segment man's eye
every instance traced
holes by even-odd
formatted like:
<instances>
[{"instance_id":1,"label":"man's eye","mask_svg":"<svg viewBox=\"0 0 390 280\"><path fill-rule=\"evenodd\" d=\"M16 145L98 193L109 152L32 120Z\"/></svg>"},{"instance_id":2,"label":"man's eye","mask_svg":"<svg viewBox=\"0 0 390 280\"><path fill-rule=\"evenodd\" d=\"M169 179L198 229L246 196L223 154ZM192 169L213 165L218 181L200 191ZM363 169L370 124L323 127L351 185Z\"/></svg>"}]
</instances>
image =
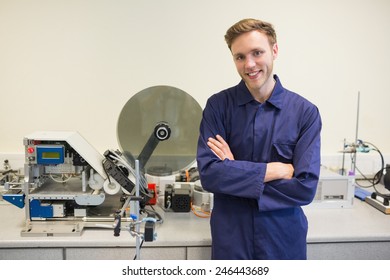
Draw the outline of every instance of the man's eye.
<instances>
[{"instance_id":1,"label":"man's eye","mask_svg":"<svg viewBox=\"0 0 390 280\"><path fill-rule=\"evenodd\" d=\"M254 55L257 56L261 56L263 52L259 51L254 51Z\"/></svg>"},{"instance_id":2,"label":"man's eye","mask_svg":"<svg viewBox=\"0 0 390 280\"><path fill-rule=\"evenodd\" d=\"M235 60L239 61L244 59L244 57L242 56L237 56L236 55Z\"/></svg>"}]
</instances>

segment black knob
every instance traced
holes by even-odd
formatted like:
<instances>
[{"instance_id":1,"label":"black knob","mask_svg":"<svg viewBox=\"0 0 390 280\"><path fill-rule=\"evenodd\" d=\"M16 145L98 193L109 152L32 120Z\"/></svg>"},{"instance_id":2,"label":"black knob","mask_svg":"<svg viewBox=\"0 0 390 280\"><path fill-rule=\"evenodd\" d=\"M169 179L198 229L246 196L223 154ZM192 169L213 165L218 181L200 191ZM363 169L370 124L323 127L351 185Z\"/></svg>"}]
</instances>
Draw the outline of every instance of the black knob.
<instances>
[{"instance_id":1,"label":"black knob","mask_svg":"<svg viewBox=\"0 0 390 280\"><path fill-rule=\"evenodd\" d=\"M169 139L169 138L171 134L171 130L168 124L163 122L158 124L157 124L154 131L155 136L159 141L163 141Z\"/></svg>"}]
</instances>

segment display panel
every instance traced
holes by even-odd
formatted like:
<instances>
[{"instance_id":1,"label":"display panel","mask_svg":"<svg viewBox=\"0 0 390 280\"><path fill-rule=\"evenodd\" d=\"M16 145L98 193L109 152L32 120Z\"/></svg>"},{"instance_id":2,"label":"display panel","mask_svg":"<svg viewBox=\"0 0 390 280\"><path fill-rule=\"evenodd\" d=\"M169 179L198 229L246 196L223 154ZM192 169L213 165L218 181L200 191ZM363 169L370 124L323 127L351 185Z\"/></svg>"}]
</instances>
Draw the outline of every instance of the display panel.
<instances>
[{"instance_id":1,"label":"display panel","mask_svg":"<svg viewBox=\"0 0 390 280\"><path fill-rule=\"evenodd\" d=\"M37 157L37 164L60 164L64 163L64 146L60 145L56 146L38 146L36 147Z\"/></svg>"}]
</instances>

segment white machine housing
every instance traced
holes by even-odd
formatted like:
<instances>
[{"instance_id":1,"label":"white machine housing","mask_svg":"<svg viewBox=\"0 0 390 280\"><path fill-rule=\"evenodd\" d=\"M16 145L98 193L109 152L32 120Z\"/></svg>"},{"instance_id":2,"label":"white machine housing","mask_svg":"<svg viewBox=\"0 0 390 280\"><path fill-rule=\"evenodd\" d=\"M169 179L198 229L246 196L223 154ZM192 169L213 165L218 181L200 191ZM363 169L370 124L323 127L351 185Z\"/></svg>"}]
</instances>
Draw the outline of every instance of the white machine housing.
<instances>
[{"instance_id":1,"label":"white machine housing","mask_svg":"<svg viewBox=\"0 0 390 280\"><path fill-rule=\"evenodd\" d=\"M354 182L354 176L344 176L331 171L324 167L321 167L319 180L315 197L312 203L304 207L313 208L349 208L353 207L354 191L355 191Z\"/></svg>"},{"instance_id":2,"label":"white machine housing","mask_svg":"<svg viewBox=\"0 0 390 280\"><path fill-rule=\"evenodd\" d=\"M26 228L21 232L22 236L40 235L79 235L84 227L91 226L88 222L98 217L112 222L114 210L124 206L121 200L122 190L117 181L106 173L103 166L105 158L76 131L39 131L25 136L23 142L25 149L25 169L24 180L21 190L11 189L7 200L20 208L25 208L26 216Z\"/></svg>"},{"instance_id":3,"label":"white machine housing","mask_svg":"<svg viewBox=\"0 0 390 280\"><path fill-rule=\"evenodd\" d=\"M63 141L67 143L95 170L105 179L107 178L102 166L102 162L104 158L101 154L76 131L39 131L28 135L24 139L24 144L26 148L26 163L30 162L29 161L29 157L31 157L31 153L28 152L28 147L32 145L31 141Z\"/></svg>"}]
</instances>

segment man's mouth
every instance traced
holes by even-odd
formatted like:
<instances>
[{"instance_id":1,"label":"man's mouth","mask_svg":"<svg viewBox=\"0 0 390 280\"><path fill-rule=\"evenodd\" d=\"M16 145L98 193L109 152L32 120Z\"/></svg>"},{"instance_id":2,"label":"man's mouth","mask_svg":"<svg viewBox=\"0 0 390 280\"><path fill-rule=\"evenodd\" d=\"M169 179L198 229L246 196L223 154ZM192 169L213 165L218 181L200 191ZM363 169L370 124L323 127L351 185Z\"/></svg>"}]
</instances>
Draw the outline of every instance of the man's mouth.
<instances>
[{"instance_id":1,"label":"man's mouth","mask_svg":"<svg viewBox=\"0 0 390 280\"><path fill-rule=\"evenodd\" d=\"M256 71L248 73L246 74L250 77L248 78L254 79L255 78L260 74L261 70L257 70L259 71Z\"/></svg>"}]
</instances>

